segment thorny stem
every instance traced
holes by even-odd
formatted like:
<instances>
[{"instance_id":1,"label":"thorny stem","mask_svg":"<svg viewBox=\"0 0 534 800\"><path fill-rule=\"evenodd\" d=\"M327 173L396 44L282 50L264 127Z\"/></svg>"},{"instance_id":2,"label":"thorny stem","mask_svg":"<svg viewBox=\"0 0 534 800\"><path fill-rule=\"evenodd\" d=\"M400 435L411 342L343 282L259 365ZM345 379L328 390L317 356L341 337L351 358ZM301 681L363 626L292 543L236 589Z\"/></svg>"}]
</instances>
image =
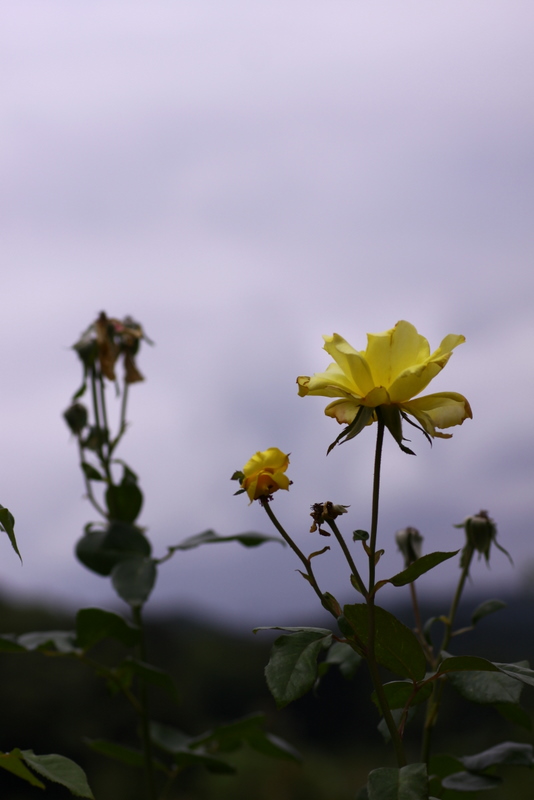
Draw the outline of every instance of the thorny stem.
<instances>
[{"instance_id":1,"label":"thorny stem","mask_svg":"<svg viewBox=\"0 0 534 800\"><path fill-rule=\"evenodd\" d=\"M388 728L395 751L397 762L399 767L407 765L402 738L393 718L384 690L375 653L376 625L374 597L376 558L376 548L378 525L380 479L381 459L385 425L378 408L377 410L377 435L375 453L372 502L372 513L369 552L369 583L367 600L368 610L368 636L367 661L371 677L384 720Z\"/></svg>"},{"instance_id":2,"label":"thorny stem","mask_svg":"<svg viewBox=\"0 0 534 800\"><path fill-rule=\"evenodd\" d=\"M475 548L468 544L464 548L462 552L462 569L458 583L451 605L448 616L444 621L445 629L437 659L439 663L442 653L448 646L453 633L453 627L458 607L468 575ZM435 683L432 694L428 701L421 750L421 762L428 763L430 751L432 731L438 716L444 685L444 681L440 680Z\"/></svg>"},{"instance_id":3,"label":"thorny stem","mask_svg":"<svg viewBox=\"0 0 534 800\"><path fill-rule=\"evenodd\" d=\"M308 580L323 605L324 603L324 598L315 578L310 560L302 552L280 523L271 508L269 501L267 499L260 503L265 510L275 528L276 528L286 542L296 554L304 566ZM334 617L337 616L329 609Z\"/></svg>"},{"instance_id":4,"label":"thorny stem","mask_svg":"<svg viewBox=\"0 0 534 800\"><path fill-rule=\"evenodd\" d=\"M145 777L148 800L156 800L157 796L154 775L154 769L152 751L152 746L149 729L148 696L146 683L143 678L140 678L139 696L141 711L139 715L145 767ZM138 646L138 654L141 661L146 662L146 647L142 617L141 606L132 606L132 611L135 624L138 626L140 633L140 642Z\"/></svg>"}]
</instances>

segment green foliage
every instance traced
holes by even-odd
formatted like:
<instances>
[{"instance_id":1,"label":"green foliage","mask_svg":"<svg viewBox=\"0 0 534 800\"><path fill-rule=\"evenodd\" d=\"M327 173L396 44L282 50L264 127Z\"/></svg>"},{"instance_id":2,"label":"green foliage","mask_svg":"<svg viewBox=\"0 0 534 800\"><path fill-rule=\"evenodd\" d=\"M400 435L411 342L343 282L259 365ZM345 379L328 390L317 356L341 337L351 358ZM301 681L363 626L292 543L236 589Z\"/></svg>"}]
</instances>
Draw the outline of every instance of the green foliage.
<instances>
[{"instance_id":1,"label":"green foliage","mask_svg":"<svg viewBox=\"0 0 534 800\"><path fill-rule=\"evenodd\" d=\"M506 607L506 603L498 599L492 599L484 602L478 606L474 611L471 618L472 625L474 626L484 617Z\"/></svg>"},{"instance_id":2,"label":"green foliage","mask_svg":"<svg viewBox=\"0 0 534 800\"><path fill-rule=\"evenodd\" d=\"M13 516L9 510L0 504L0 531L4 531L8 537L14 550L22 563L22 558L18 548L14 529L15 521Z\"/></svg>"},{"instance_id":3,"label":"green foliage","mask_svg":"<svg viewBox=\"0 0 534 800\"><path fill-rule=\"evenodd\" d=\"M204 532L189 537L179 544L168 548L170 552L192 549L204 544L220 543L225 542L236 541L246 547L255 547L266 542L271 541L278 542L285 546L284 541L278 537L270 536L254 532L224 536L219 535L212 530L208 530Z\"/></svg>"},{"instance_id":4,"label":"green foliage","mask_svg":"<svg viewBox=\"0 0 534 800\"><path fill-rule=\"evenodd\" d=\"M476 755L442 761L431 761L431 767L441 778L442 788L465 792L474 792L494 788L502 782L502 778L488 771L497 766L504 765L524 766L530 768L534 765L532 745L513 742L503 742Z\"/></svg>"},{"instance_id":5,"label":"green foliage","mask_svg":"<svg viewBox=\"0 0 534 800\"><path fill-rule=\"evenodd\" d=\"M87 650L106 638L112 638L120 642L128 648L137 645L140 640L140 631L138 627L131 624L118 614L97 608L80 609L76 616L76 642L82 649Z\"/></svg>"},{"instance_id":6,"label":"green foliage","mask_svg":"<svg viewBox=\"0 0 534 800\"><path fill-rule=\"evenodd\" d=\"M118 595L132 607L141 607L147 600L155 584L157 573L157 568L153 559L138 556L128 558L121 561L113 568L111 576L113 586Z\"/></svg>"},{"instance_id":7,"label":"green foliage","mask_svg":"<svg viewBox=\"0 0 534 800\"><path fill-rule=\"evenodd\" d=\"M510 703L515 705L519 703L523 685L518 680L500 672L473 671L453 672L448 675L448 680L461 695L471 702L483 704Z\"/></svg>"},{"instance_id":8,"label":"green foliage","mask_svg":"<svg viewBox=\"0 0 534 800\"><path fill-rule=\"evenodd\" d=\"M393 681L383 685L383 689L390 709L402 709L411 705L419 704L428 699L432 691L432 683L427 683L419 686L408 681ZM375 691L371 696L373 701L381 713L381 708Z\"/></svg>"},{"instance_id":9,"label":"green foliage","mask_svg":"<svg viewBox=\"0 0 534 800\"><path fill-rule=\"evenodd\" d=\"M306 694L312 687L318 675L317 659L319 655L332 642L332 633L314 629L301 629L289 636L282 636L275 640L270 659L265 671L268 686L279 709Z\"/></svg>"},{"instance_id":10,"label":"green foliage","mask_svg":"<svg viewBox=\"0 0 534 800\"><path fill-rule=\"evenodd\" d=\"M445 561L457 555L459 550L449 552L436 552L428 554L422 556L411 564L406 569L387 580L381 581L377 584L377 588L387 583L390 583L398 587L406 585L413 582L419 577Z\"/></svg>"},{"instance_id":11,"label":"green foliage","mask_svg":"<svg viewBox=\"0 0 534 800\"><path fill-rule=\"evenodd\" d=\"M116 760L128 766L142 768L144 767L144 755L142 751L113 742L102 739L92 740L86 739L86 744L93 750L103 755ZM154 759L154 767L161 771L166 771L166 766L156 759Z\"/></svg>"},{"instance_id":12,"label":"green foliage","mask_svg":"<svg viewBox=\"0 0 534 800\"><path fill-rule=\"evenodd\" d=\"M143 662L132 657L128 657L119 665L119 669L125 676L136 676L142 680L145 684L149 684L164 690L175 703L179 704L181 700L178 690L172 678L168 672L155 666Z\"/></svg>"},{"instance_id":13,"label":"green foliage","mask_svg":"<svg viewBox=\"0 0 534 800\"><path fill-rule=\"evenodd\" d=\"M354 677L363 659L351 646L344 642L334 641L328 650L324 663L329 666L334 665L338 666L341 673L347 680Z\"/></svg>"},{"instance_id":14,"label":"green foliage","mask_svg":"<svg viewBox=\"0 0 534 800\"><path fill-rule=\"evenodd\" d=\"M134 474L128 467L124 466L124 470L123 477L120 484L116 485L112 484L108 486L105 495L106 502L111 520L117 520L128 523L133 523L138 516L141 510L143 501L143 495L137 484L137 478Z\"/></svg>"},{"instance_id":15,"label":"green foliage","mask_svg":"<svg viewBox=\"0 0 534 800\"><path fill-rule=\"evenodd\" d=\"M148 557L151 553L151 545L140 529L128 523L119 521L113 521L108 524L105 529L95 529L89 528L76 545L76 555L82 564L92 571L100 575L109 576L112 572L115 566L123 561L136 556Z\"/></svg>"},{"instance_id":16,"label":"green foliage","mask_svg":"<svg viewBox=\"0 0 534 800\"><path fill-rule=\"evenodd\" d=\"M367 789L368 800L428 800L428 780L426 764L414 763L398 769L394 768L380 768L370 772Z\"/></svg>"},{"instance_id":17,"label":"green foliage","mask_svg":"<svg viewBox=\"0 0 534 800\"><path fill-rule=\"evenodd\" d=\"M374 610L375 616L375 653L377 662L392 672L406 678L418 681L424 677L426 669L426 657L415 635L391 613L377 606ZM343 610L345 619L350 626L358 641L367 649L369 641L369 606L365 604L345 605Z\"/></svg>"},{"instance_id":18,"label":"green foliage","mask_svg":"<svg viewBox=\"0 0 534 800\"><path fill-rule=\"evenodd\" d=\"M66 788L75 796L95 800L92 793L83 770L71 760L60 755L55 754L45 755L37 755L31 750L21 750L16 748L9 753L0 753L0 768L6 769L34 786L44 789L45 785L33 775L27 767L31 768L41 776Z\"/></svg>"}]
</instances>

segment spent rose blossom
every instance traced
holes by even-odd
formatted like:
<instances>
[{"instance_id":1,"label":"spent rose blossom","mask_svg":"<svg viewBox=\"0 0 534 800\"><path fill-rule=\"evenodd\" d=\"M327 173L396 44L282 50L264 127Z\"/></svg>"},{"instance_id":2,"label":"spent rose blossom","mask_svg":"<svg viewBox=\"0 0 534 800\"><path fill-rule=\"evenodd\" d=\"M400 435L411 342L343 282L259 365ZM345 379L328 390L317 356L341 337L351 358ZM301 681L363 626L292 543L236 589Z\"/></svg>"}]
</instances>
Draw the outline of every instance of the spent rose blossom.
<instances>
[{"instance_id":1,"label":"spent rose blossom","mask_svg":"<svg viewBox=\"0 0 534 800\"><path fill-rule=\"evenodd\" d=\"M291 482L285 473L289 464L289 457L277 448L270 448L264 451L258 451L245 465L241 473L236 473L239 477L242 490L246 491L251 502L262 497L267 497L280 489L288 490Z\"/></svg>"},{"instance_id":2,"label":"spent rose blossom","mask_svg":"<svg viewBox=\"0 0 534 800\"><path fill-rule=\"evenodd\" d=\"M465 397L458 393L444 392L417 397L448 362L454 348L465 341L465 336L452 334L445 337L438 348L431 353L428 341L407 321L401 320L391 329L382 333L367 335L367 347L365 351L357 351L347 341L337 334L323 337L325 342L324 348L334 360L323 373L297 378L300 396L313 395L337 398L326 407L325 414L349 426L336 440L353 438L368 424L372 424L380 412L386 425L403 450L410 451L402 445L401 415L405 420L407 415L412 416L428 437L450 438L451 434L442 433L438 430L462 424L465 419L472 417L471 407Z\"/></svg>"}]
</instances>

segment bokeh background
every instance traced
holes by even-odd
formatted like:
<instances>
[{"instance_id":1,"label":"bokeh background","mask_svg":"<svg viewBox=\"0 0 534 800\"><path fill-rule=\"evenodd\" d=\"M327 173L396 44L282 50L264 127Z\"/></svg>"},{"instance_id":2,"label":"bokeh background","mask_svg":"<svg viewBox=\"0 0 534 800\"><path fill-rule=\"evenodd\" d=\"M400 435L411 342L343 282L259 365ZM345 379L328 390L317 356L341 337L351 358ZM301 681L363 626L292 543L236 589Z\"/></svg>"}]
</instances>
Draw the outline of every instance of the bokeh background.
<instances>
[{"instance_id":1,"label":"bokeh background","mask_svg":"<svg viewBox=\"0 0 534 800\"><path fill-rule=\"evenodd\" d=\"M458 391L469 397L475 418L432 447L414 430L415 458L402 454L391 439L385 449L381 529L383 578L402 568L392 534L409 524L422 530L426 551L461 547L462 534L451 526L485 507L499 524L499 541L514 555L515 571L499 552L473 570L471 589L497 591L530 584L534 557L532 513L533 472L534 106L532 102L534 7L520 0L473 0L469 3L229 0L225 2L72 2L16 0L0 8L2 74L0 216L2 261L1 366L2 373L1 502L12 510L24 563L22 569L5 538L0 573L2 591L41 602L114 606L117 602L107 580L86 572L73 558L73 545L94 513L84 497L75 444L60 416L81 382L81 369L70 347L100 311L139 319L156 346L143 348L139 365L148 380L132 388L128 432L121 454L139 475L145 498L142 518L157 552L209 527L224 535L251 530L271 532L263 509L235 496L229 478L256 450L274 446L291 453L291 492L276 495L275 510L308 553L325 543L308 533L310 503L329 499L352 506L344 530L369 527L374 436L371 430L324 456L340 428L323 414L323 398L297 398L295 376L324 370L329 361L320 337L335 330L363 350L366 333L385 330L404 317L436 346L447 333L463 333L467 339L432 385L432 391ZM251 551L231 543L179 554L164 567L153 596L154 608L195 613L230 625L297 624L315 608L315 598L299 575L293 554L275 543ZM321 585L342 601L350 596L347 567L332 551L316 567ZM456 579L457 566L451 562L421 581L422 592L443 591Z\"/></svg>"}]
</instances>

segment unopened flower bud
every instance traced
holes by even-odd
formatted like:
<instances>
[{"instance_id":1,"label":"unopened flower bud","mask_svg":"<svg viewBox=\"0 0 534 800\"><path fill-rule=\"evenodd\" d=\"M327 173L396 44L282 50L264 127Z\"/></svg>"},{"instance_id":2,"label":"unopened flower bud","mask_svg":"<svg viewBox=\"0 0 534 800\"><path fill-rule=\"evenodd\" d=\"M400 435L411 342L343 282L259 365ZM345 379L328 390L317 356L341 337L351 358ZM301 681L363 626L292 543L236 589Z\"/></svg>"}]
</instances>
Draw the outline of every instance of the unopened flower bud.
<instances>
[{"instance_id":1,"label":"unopened flower bud","mask_svg":"<svg viewBox=\"0 0 534 800\"><path fill-rule=\"evenodd\" d=\"M419 531L413 527L407 527L407 528L397 531L395 535L395 539L398 547L404 558L406 568L421 557L422 553L422 546L423 538Z\"/></svg>"},{"instance_id":2,"label":"unopened flower bud","mask_svg":"<svg viewBox=\"0 0 534 800\"><path fill-rule=\"evenodd\" d=\"M347 512L348 506L338 504L334 504L330 501L322 503L317 503L311 506L312 511L310 515L313 519L313 523L310 529L310 532L318 531L321 535L330 536L331 534L321 529L321 525L328 520L334 520L339 516Z\"/></svg>"},{"instance_id":3,"label":"unopened flower bud","mask_svg":"<svg viewBox=\"0 0 534 800\"><path fill-rule=\"evenodd\" d=\"M63 416L72 433L77 435L80 434L87 424L88 418L88 413L86 407L80 403L74 403L64 412Z\"/></svg>"},{"instance_id":4,"label":"unopened flower bud","mask_svg":"<svg viewBox=\"0 0 534 800\"><path fill-rule=\"evenodd\" d=\"M500 545L496 542L497 532L497 528L495 523L489 516L487 511L481 510L478 514L468 517L461 523L454 527L464 528L466 536L466 547L462 553L461 566L464 566L464 554L467 548L471 548L476 551L485 558L486 562L489 563L489 559L491 546L493 544L506 555L513 564L510 554Z\"/></svg>"}]
</instances>

